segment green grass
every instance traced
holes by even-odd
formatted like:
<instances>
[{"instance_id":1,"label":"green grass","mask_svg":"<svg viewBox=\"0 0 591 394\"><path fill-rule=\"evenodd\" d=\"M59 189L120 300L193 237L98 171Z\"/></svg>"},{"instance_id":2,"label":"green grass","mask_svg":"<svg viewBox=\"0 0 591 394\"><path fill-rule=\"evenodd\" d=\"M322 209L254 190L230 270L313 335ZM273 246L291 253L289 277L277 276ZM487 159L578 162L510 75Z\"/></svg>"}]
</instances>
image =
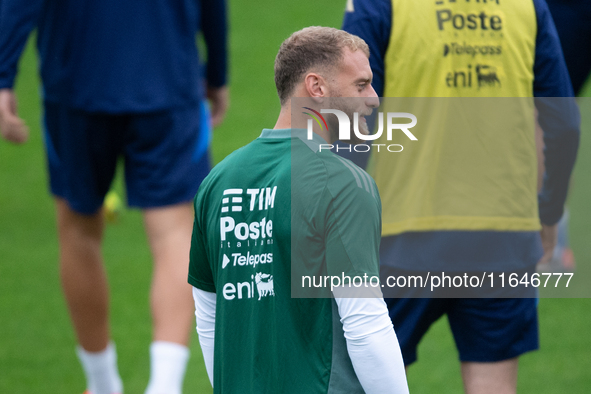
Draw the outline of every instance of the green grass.
<instances>
[{"instance_id":1,"label":"green grass","mask_svg":"<svg viewBox=\"0 0 591 394\"><path fill-rule=\"evenodd\" d=\"M37 62L33 47L29 45L21 61L17 89L20 113L31 128L31 139L26 145L17 147L0 140L0 393L81 393L84 388L84 378L74 352L75 340L59 284L57 242L53 204L48 192L40 120L39 81L36 72ZM293 31L308 25L340 26L345 1L305 1L296 2L231 2L231 107L224 125L215 131L213 146L214 157L217 162L235 149L257 137L263 127L273 127L279 110L273 79L273 60L280 43ZM110 280L112 335L118 346L119 365L127 393L143 393L149 375L148 346L151 339L148 294L151 272L151 260L139 211L125 210L119 224L107 227L103 251ZM541 350L524 356L520 365L519 389L525 393L587 393L591 384L591 340L589 335L591 303L589 299L543 299L539 302ZM442 319L433 326L419 347L419 362L408 370L411 393L458 393L462 386L456 352L446 321ZM591 266L591 208L589 204L591 159L590 126L584 132L569 205L571 210L571 242L581 271ZM195 334L191 346L192 354L185 382L185 393L211 393ZM116 188L122 190L119 178ZM587 111L587 125L591 124Z\"/></svg>"}]
</instances>

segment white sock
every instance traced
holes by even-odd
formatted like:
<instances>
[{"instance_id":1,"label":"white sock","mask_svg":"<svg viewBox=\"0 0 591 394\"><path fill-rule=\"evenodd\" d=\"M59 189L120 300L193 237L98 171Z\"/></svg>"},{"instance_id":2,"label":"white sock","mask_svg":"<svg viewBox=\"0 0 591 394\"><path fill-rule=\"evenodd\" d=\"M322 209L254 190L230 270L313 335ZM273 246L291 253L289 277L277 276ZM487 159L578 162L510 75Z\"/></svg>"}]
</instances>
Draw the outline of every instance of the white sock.
<instances>
[{"instance_id":1,"label":"white sock","mask_svg":"<svg viewBox=\"0 0 591 394\"><path fill-rule=\"evenodd\" d=\"M123 394L122 382L117 367L117 357L114 343L110 342L105 350L97 352L89 352L78 346L76 350L77 354L85 372L87 384L87 390L92 394Z\"/></svg>"},{"instance_id":2,"label":"white sock","mask_svg":"<svg viewBox=\"0 0 591 394\"><path fill-rule=\"evenodd\" d=\"M172 342L156 341L151 344L150 349L151 365L150 380L147 388L145 394L181 394L183 381L187 364L189 357L189 349L185 346Z\"/></svg>"}]
</instances>

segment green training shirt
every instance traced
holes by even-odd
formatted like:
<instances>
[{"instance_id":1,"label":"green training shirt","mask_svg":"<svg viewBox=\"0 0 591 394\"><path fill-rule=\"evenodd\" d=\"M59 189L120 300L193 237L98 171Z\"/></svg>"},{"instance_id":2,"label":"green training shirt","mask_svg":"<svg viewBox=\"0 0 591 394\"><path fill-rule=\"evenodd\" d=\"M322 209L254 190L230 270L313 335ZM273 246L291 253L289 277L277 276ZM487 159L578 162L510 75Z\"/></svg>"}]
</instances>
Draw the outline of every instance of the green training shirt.
<instances>
[{"instance_id":1,"label":"green training shirt","mask_svg":"<svg viewBox=\"0 0 591 394\"><path fill-rule=\"evenodd\" d=\"M306 140L306 130L264 130L259 138L233 153L215 167L203 182L195 199L195 220L190 254L189 283L199 289L217 294L214 354L214 393L278 393L363 393L349 358L336 304L330 297L330 280L325 284L323 278L329 275L352 280L378 276L379 266L378 252L381 228L381 202L373 179L357 166L320 146L327 143L314 133L312 140Z\"/></svg>"}]
</instances>

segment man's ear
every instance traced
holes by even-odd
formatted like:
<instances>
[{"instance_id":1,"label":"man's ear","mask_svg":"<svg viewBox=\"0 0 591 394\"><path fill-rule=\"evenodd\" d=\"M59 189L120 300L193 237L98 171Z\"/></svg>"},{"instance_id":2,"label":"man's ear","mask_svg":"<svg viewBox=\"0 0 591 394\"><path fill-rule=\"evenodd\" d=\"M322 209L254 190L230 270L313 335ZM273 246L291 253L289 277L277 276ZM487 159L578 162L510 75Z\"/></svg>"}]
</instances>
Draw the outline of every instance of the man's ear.
<instances>
[{"instance_id":1,"label":"man's ear","mask_svg":"<svg viewBox=\"0 0 591 394\"><path fill-rule=\"evenodd\" d=\"M323 77L316 73L309 73L305 76L304 85L306 90L309 96L315 101L319 103L323 102L325 97L327 96L328 90L326 84L326 82Z\"/></svg>"}]
</instances>

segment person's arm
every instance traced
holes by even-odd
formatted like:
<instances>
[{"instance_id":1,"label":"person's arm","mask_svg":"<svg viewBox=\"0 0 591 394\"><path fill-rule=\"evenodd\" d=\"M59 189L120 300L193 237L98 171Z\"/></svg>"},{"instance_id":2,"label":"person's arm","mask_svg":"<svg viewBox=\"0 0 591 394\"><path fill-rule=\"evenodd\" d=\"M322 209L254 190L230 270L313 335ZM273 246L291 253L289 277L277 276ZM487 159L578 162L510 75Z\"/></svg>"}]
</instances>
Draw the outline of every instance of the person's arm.
<instances>
[{"instance_id":1,"label":"person's arm","mask_svg":"<svg viewBox=\"0 0 591 394\"><path fill-rule=\"evenodd\" d=\"M369 175L346 160L339 158L342 167L337 171L329 174L326 194L329 198L320 200L324 203L320 208L320 212L326 211L325 220L317 223L325 235L326 253L326 272L329 276L370 278L366 286L356 287L346 283L333 290L344 332L348 353L357 377L366 393L407 393L408 390L401 351L391 323L386 305L383 300L380 288L371 286L372 278L379 278L379 247L381 235L381 203L375 182Z\"/></svg>"},{"instance_id":2,"label":"person's arm","mask_svg":"<svg viewBox=\"0 0 591 394\"><path fill-rule=\"evenodd\" d=\"M391 322L385 302L382 298L335 298L347 343L348 352L356 374L365 392L369 394L402 393L409 393L403 360L398 341Z\"/></svg>"},{"instance_id":3,"label":"person's arm","mask_svg":"<svg viewBox=\"0 0 591 394\"><path fill-rule=\"evenodd\" d=\"M29 36L36 24L43 4L42 0L21 1L17 0L3 0L0 4L0 133L6 140L16 143L22 143L27 140L29 132L23 120L18 117L17 101L12 89L16 75L18 61Z\"/></svg>"},{"instance_id":4,"label":"person's arm","mask_svg":"<svg viewBox=\"0 0 591 394\"><path fill-rule=\"evenodd\" d=\"M540 220L543 228L541 233L544 250L544 256L542 260L550 258L556 243L556 226L562 215L567 195L569 182L576 158L580 133L580 116L563 56L558 35L546 3L541 0L534 0L538 25L534 69L534 93L539 125L543 131L544 149L544 165L545 171L542 188L538 196Z\"/></svg>"},{"instance_id":5,"label":"person's arm","mask_svg":"<svg viewBox=\"0 0 591 394\"><path fill-rule=\"evenodd\" d=\"M227 31L226 0L202 0L201 27L203 35L207 48L207 64L206 68L207 94L211 107L211 115L212 123L214 127L218 125L222 122L229 104L229 95L227 86Z\"/></svg>"},{"instance_id":6,"label":"person's arm","mask_svg":"<svg viewBox=\"0 0 591 394\"><path fill-rule=\"evenodd\" d=\"M216 294L193 287L192 289L196 311L195 313L196 317L197 331L199 338L199 342L201 347L208 376L213 388L214 360L215 319L216 315Z\"/></svg>"},{"instance_id":7,"label":"person's arm","mask_svg":"<svg viewBox=\"0 0 591 394\"><path fill-rule=\"evenodd\" d=\"M188 282L193 288L193 295L196 309L195 313L196 317L197 329L208 376L213 387L214 371L214 342L216 307L216 287L211 265L208 256L205 235L208 233L206 228L202 229L203 215L206 210L203 206L204 190L207 182L207 178L202 184L194 200L195 217L191 242Z\"/></svg>"},{"instance_id":8,"label":"person's arm","mask_svg":"<svg viewBox=\"0 0 591 394\"><path fill-rule=\"evenodd\" d=\"M392 21L392 7L391 0L349 0L347 4L345 15L343 20L342 29L361 38L368 44L370 52L369 60L373 75L372 85L374 89L379 97L383 95L385 79L385 72L384 59L389 43ZM358 152L350 153L346 150L340 150L337 154L347 158L362 168L366 168L370 156L370 152ZM375 123L375 116L371 116L368 120L369 129L372 130ZM344 143L338 142L339 145L344 146Z\"/></svg>"},{"instance_id":9,"label":"person's arm","mask_svg":"<svg viewBox=\"0 0 591 394\"><path fill-rule=\"evenodd\" d=\"M20 144L27 141L29 134L29 130L24 121L18 116L16 96L11 88L0 89L0 135L5 139L13 143Z\"/></svg>"},{"instance_id":10,"label":"person's arm","mask_svg":"<svg viewBox=\"0 0 591 394\"><path fill-rule=\"evenodd\" d=\"M342 29L361 38L368 44L370 51L369 61L373 74L372 86L380 98L383 95L384 85L384 76L385 72L384 59L389 43L392 25L392 7L391 0L350 0L347 7L342 26Z\"/></svg>"}]
</instances>

